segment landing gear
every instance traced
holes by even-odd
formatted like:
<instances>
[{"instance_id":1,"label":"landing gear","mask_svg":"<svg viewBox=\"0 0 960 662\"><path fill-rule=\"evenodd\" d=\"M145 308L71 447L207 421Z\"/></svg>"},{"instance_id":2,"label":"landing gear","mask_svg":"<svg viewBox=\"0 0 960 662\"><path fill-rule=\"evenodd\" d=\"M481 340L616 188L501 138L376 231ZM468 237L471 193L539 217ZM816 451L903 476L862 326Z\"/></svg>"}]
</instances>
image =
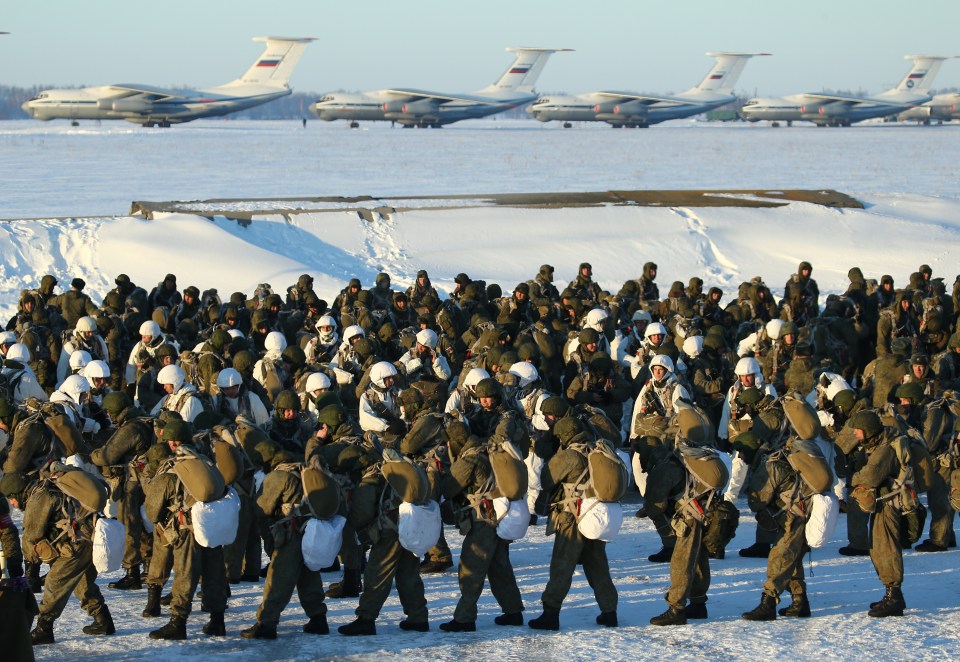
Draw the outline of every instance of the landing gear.
<instances>
[{"instance_id":1,"label":"landing gear","mask_svg":"<svg viewBox=\"0 0 960 662\"><path fill-rule=\"evenodd\" d=\"M71 120L70 125L72 127L78 127L80 126L78 121L76 120Z\"/></svg>"},{"instance_id":2,"label":"landing gear","mask_svg":"<svg viewBox=\"0 0 960 662\"><path fill-rule=\"evenodd\" d=\"M359 123L355 121L351 121L349 124L349 126L351 129L355 129L359 128Z\"/></svg>"},{"instance_id":3,"label":"landing gear","mask_svg":"<svg viewBox=\"0 0 960 662\"><path fill-rule=\"evenodd\" d=\"M774 128L778 128L780 127L780 123L776 121L774 121L771 123L771 127ZM789 127L789 122L788 125Z\"/></svg>"},{"instance_id":4,"label":"landing gear","mask_svg":"<svg viewBox=\"0 0 960 662\"><path fill-rule=\"evenodd\" d=\"M562 126L563 126L564 129L568 129L572 128L572 123L568 122L564 122Z\"/></svg>"}]
</instances>

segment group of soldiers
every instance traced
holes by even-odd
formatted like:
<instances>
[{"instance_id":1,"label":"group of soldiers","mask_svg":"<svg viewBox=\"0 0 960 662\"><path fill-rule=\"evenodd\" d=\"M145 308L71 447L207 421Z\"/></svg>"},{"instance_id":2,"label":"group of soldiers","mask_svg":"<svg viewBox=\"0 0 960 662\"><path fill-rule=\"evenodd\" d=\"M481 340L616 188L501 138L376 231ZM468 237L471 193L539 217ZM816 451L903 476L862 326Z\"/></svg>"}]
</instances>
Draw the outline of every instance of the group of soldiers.
<instances>
[{"instance_id":1,"label":"group of soldiers","mask_svg":"<svg viewBox=\"0 0 960 662\"><path fill-rule=\"evenodd\" d=\"M0 445L2 452L0 531L8 572L43 593L31 643L54 643L53 625L73 592L94 620L83 632L103 636L116 632L92 562L95 514L60 489L62 477L77 469L97 473L126 532L122 579L108 583L111 590L146 590L144 618L158 617L166 604L171 618L150 637L183 640L197 585L202 583L203 634L222 637L230 584L265 581L263 600L244 638L271 639L295 588L308 619L303 632L328 634L325 598L357 598L356 620L338 629L343 635L370 635L394 583L406 617L400 629L426 632L430 625L421 574L447 571L454 563L444 532L423 559L401 546L396 525L402 497L385 478L384 467L396 453L423 468L445 520L464 535L459 562L460 599L444 632L475 631L478 601L486 581L501 609L496 625L523 626L523 603L493 501L504 493L490 456L507 443L524 459L531 526L545 516L554 544L541 615L527 622L534 629L558 630L560 609L581 563L600 609L598 625L617 627L617 600L603 541L585 537L578 528L580 501L569 497L590 480L587 451L605 443L628 453L645 502L637 516L651 518L663 545L649 560L672 564L668 608L650 623L668 626L706 617L710 559L722 559L738 523L737 499L744 490L758 521L756 542L739 554L770 558L761 603L743 617L752 620L810 616L802 565L806 503L813 491L790 461L790 452L813 439L835 473L831 486L845 507L849 541L840 554L870 555L887 592L869 615L902 615L903 547L917 541L918 493L927 492L930 537L915 549L934 553L955 546L951 492L960 423L960 333L955 333L960 285L951 294L924 264L900 290L886 274L878 282L851 268L846 292L821 299L810 263L802 262L778 303L760 276L742 284L732 301L697 277L673 284L661 298L654 262L613 294L598 285L587 262L561 291L549 264L505 294L499 285L457 274L453 291L441 298L424 270L407 290L396 290L385 272L367 289L355 278L329 304L316 293L308 273L280 294L264 282L251 295L179 287L172 273L148 292L122 273L97 307L78 277L59 295L55 276L44 276L38 289L24 291L0 341ZM192 532L190 493L173 468L185 456L220 465L224 453L234 458L223 479L241 500L235 542L212 548L199 544ZM346 523L337 562L343 579L324 590L320 572L307 567L300 544L309 513L302 470L318 466L335 478ZM730 454L730 485L702 490L684 458L700 448ZM796 406L815 413L817 432L804 431ZM6 503L24 512L22 544ZM791 606L775 610L784 590L792 592Z\"/></svg>"}]
</instances>

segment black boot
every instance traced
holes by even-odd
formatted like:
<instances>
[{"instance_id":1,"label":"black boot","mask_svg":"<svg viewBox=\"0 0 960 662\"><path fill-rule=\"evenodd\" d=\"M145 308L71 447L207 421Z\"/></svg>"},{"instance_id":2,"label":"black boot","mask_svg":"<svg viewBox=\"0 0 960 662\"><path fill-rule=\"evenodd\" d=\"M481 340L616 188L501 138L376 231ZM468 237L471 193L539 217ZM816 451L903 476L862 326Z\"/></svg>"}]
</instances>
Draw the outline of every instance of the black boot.
<instances>
[{"instance_id":1,"label":"black boot","mask_svg":"<svg viewBox=\"0 0 960 662\"><path fill-rule=\"evenodd\" d=\"M616 611L612 611L610 612L602 612L596 619L596 624L607 627L618 627L618 617Z\"/></svg>"},{"instance_id":2,"label":"black boot","mask_svg":"<svg viewBox=\"0 0 960 662\"><path fill-rule=\"evenodd\" d=\"M32 646L51 644L55 643L53 631L53 620L40 616L38 618L36 626L31 633Z\"/></svg>"},{"instance_id":3,"label":"black boot","mask_svg":"<svg viewBox=\"0 0 960 662\"><path fill-rule=\"evenodd\" d=\"M475 622L459 622L455 620L452 620L448 622L440 624L439 629L446 632L472 632L476 631L476 627Z\"/></svg>"},{"instance_id":4,"label":"black boot","mask_svg":"<svg viewBox=\"0 0 960 662\"><path fill-rule=\"evenodd\" d=\"M701 602L702 603L688 603L685 608L685 615L688 620L702 620L708 618L708 611L705 603Z\"/></svg>"},{"instance_id":5,"label":"black boot","mask_svg":"<svg viewBox=\"0 0 960 662\"><path fill-rule=\"evenodd\" d=\"M687 622L687 617L684 608L670 606L665 612L650 619L650 623L657 626L678 625L685 625Z\"/></svg>"},{"instance_id":6,"label":"black boot","mask_svg":"<svg viewBox=\"0 0 960 662\"><path fill-rule=\"evenodd\" d=\"M376 630L375 621L361 618L358 618L350 623L338 627L338 632L343 635L348 636L369 636L377 634Z\"/></svg>"},{"instance_id":7,"label":"black boot","mask_svg":"<svg viewBox=\"0 0 960 662\"><path fill-rule=\"evenodd\" d=\"M900 587L887 587L886 593L883 599L877 603L874 603L868 613L869 616L874 617L902 616L906 606Z\"/></svg>"},{"instance_id":8,"label":"black boot","mask_svg":"<svg viewBox=\"0 0 960 662\"><path fill-rule=\"evenodd\" d=\"M172 602L172 592L162 596L160 602L162 606L169 606Z\"/></svg>"},{"instance_id":9,"label":"black boot","mask_svg":"<svg viewBox=\"0 0 960 662\"><path fill-rule=\"evenodd\" d=\"M648 561L654 563L669 563L672 557L673 552L673 548L664 546L656 553L648 557Z\"/></svg>"},{"instance_id":10,"label":"black boot","mask_svg":"<svg viewBox=\"0 0 960 662\"><path fill-rule=\"evenodd\" d=\"M152 639L169 640L186 640L186 619L180 616L172 615L167 624L156 630L150 632L148 636Z\"/></svg>"},{"instance_id":11,"label":"black boot","mask_svg":"<svg viewBox=\"0 0 960 662\"><path fill-rule=\"evenodd\" d=\"M518 626L523 625L523 618L522 613L518 612L507 614L508 613L501 614L495 617L494 621L496 625L505 626Z\"/></svg>"},{"instance_id":12,"label":"black boot","mask_svg":"<svg viewBox=\"0 0 960 662\"><path fill-rule=\"evenodd\" d=\"M29 583L31 589L33 593L42 593L42 587L40 579L40 564L36 564L29 562L24 563L25 576Z\"/></svg>"},{"instance_id":13,"label":"black boot","mask_svg":"<svg viewBox=\"0 0 960 662\"><path fill-rule=\"evenodd\" d=\"M559 622L559 611L544 609L543 614L536 618L529 621L528 626L533 629L551 631L557 631L560 629Z\"/></svg>"},{"instance_id":14,"label":"black boot","mask_svg":"<svg viewBox=\"0 0 960 662\"><path fill-rule=\"evenodd\" d=\"M420 566L420 574L428 574L441 573L453 567L452 559L433 559L422 562Z\"/></svg>"},{"instance_id":15,"label":"black boot","mask_svg":"<svg viewBox=\"0 0 960 662\"><path fill-rule=\"evenodd\" d=\"M946 545L940 545L929 539L913 548L915 551L922 552L944 552L948 549Z\"/></svg>"},{"instance_id":16,"label":"black boot","mask_svg":"<svg viewBox=\"0 0 960 662\"><path fill-rule=\"evenodd\" d=\"M807 618L811 616L811 612L809 603L806 594L796 594L792 596L792 603L788 606L777 611L781 616L792 617Z\"/></svg>"},{"instance_id":17,"label":"black boot","mask_svg":"<svg viewBox=\"0 0 960 662\"><path fill-rule=\"evenodd\" d=\"M147 604L141 615L145 618L159 617L161 613L161 600L162 586L148 585Z\"/></svg>"},{"instance_id":18,"label":"black boot","mask_svg":"<svg viewBox=\"0 0 960 662\"><path fill-rule=\"evenodd\" d=\"M771 548L771 544L767 543L760 543L758 542L753 545L738 552L741 557L754 558L768 558Z\"/></svg>"},{"instance_id":19,"label":"black boot","mask_svg":"<svg viewBox=\"0 0 960 662\"><path fill-rule=\"evenodd\" d=\"M120 590L139 590L143 588L141 577L140 566L138 565L127 569L125 575L118 581L108 583L109 588Z\"/></svg>"},{"instance_id":20,"label":"black boot","mask_svg":"<svg viewBox=\"0 0 960 662\"><path fill-rule=\"evenodd\" d=\"M429 621L417 622L413 622L407 619L400 622L398 627L402 630L406 631L425 632L429 631Z\"/></svg>"},{"instance_id":21,"label":"black boot","mask_svg":"<svg viewBox=\"0 0 960 662\"><path fill-rule=\"evenodd\" d=\"M325 596L332 599L349 598L354 598L359 597L361 590L360 571L356 569L344 569L344 573L342 581L332 584L329 589L325 592Z\"/></svg>"},{"instance_id":22,"label":"black boot","mask_svg":"<svg viewBox=\"0 0 960 662\"><path fill-rule=\"evenodd\" d=\"M847 545L838 549L838 554L846 556L869 556L869 550L855 547Z\"/></svg>"},{"instance_id":23,"label":"black boot","mask_svg":"<svg viewBox=\"0 0 960 662\"><path fill-rule=\"evenodd\" d=\"M202 627L202 633L208 636L225 636L224 612L217 612L215 613L211 613L209 621Z\"/></svg>"},{"instance_id":24,"label":"black boot","mask_svg":"<svg viewBox=\"0 0 960 662\"><path fill-rule=\"evenodd\" d=\"M754 621L771 621L776 619L777 614L776 610L777 598L763 592L760 603L757 607L750 611L743 613L742 617L747 620Z\"/></svg>"},{"instance_id":25,"label":"black boot","mask_svg":"<svg viewBox=\"0 0 960 662\"><path fill-rule=\"evenodd\" d=\"M303 627L303 632L305 633L319 635L325 635L329 634L329 628L325 614L320 616L312 617Z\"/></svg>"},{"instance_id":26,"label":"black boot","mask_svg":"<svg viewBox=\"0 0 960 662\"><path fill-rule=\"evenodd\" d=\"M94 617L94 623L83 627L82 630L85 634L92 635L111 635L116 632L114 623L109 610L106 605L103 605L101 610Z\"/></svg>"},{"instance_id":27,"label":"black boot","mask_svg":"<svg viewBox=\"0 0 960 662\"><path fill-rule=\"evenodd\" d=\"M277 631L275 626L265 626L258 622L251 627L241 631L241 637L245 639L267 639L272 640L277 638Z\"/></svg>"}]
</instances>

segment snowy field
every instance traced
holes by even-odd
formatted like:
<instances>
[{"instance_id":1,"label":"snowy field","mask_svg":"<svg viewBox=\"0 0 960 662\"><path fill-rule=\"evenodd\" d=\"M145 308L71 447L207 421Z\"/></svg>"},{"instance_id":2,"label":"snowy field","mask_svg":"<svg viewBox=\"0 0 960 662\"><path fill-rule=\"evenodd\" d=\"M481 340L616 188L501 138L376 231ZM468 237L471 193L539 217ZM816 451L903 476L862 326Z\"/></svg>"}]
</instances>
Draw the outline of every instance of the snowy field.
<instances>
[{"instance_id":1,"label":"snowy field","mask_svg":"<svg viewBox=\"0 0 960 662\"><path fill-rule=\"evenodd\" d=\"M166 130L148 130L120 123L70 128L66 123L0 122L0 219L33 219L0 223L0 313L11 314L21 287L35 287L43 273L54 273L63 284L80 275L98 302L121 271L149 289L168 272L177 273L181 286L216 287L225 295L267 281L282 291L304 271L315 275L318 292L329 300L356 274L367 287L381 268L405 285L424 267L439 287L449 289L458 271L509 287L533 276L544 261L555 265L558 282L571 280L580 261L591 261L600 284L615 291L649 259L659 263L661 291L695 274L724 289L728 301L741 281L761 274L776 294L801 260L811 260L823 294L845 290L847 268L858 264L869 279L889 272L900 285L924 261L952 285L960 252L960 128L873 124L838 130L677 122L641 131L585 126L569 130L527 122L490 120L434 130L402 130L379 124L351 132L344 124L204 121ZM738 618L759 601L766 562L737 557L736 550L753 543L753 519L746 515L724 561L714 561L708 622L658 629L646 622L664 609L669 567L645 561L660 543L650 522L629 517L619 538L608 546L614 580L620 591L620 629L595 626L596 606L584 577L577 575L556 635L493 625L498 609L489 593L481 599L477 633L440 633L435 626L451 618L458 593L455 573L426 578L432 631L424 635L399 631L400 603L392 596L378 624L380 636L371 638L313 637L299 633L305 619L294 601L285 613L277 642L243 642L238 631L252 623L263 585L233 587L226 639L207 640L198 632L206 617L198 612L190 619L187 643L153 643L145 634L163 621L140 618L146 592L113 592L100 580L120 630L114 637L92 638L79 633L87 618L73 599L55 629L59 645L38 649L39 659L206 659L224 656L257 660L398 657L410 659L628 659L729 660L956 659L960 633L960 550L939 554L905 553L907 616L880 620L866 616L867 605L883 593L868 559L838 557L836 549L846 543L842 519L834 540L807 564L813 618L760 624ZM609 207L551 209L481 208L407 211L363 222L355 211L259 216L247 228L222 216L159 215L154 221L126 216L133 200L183 200L373 195L382 199L365 205L371 209L400 196L527 192L696 188L835 189L859 199L867 208L840 210L796 202L778 209ZM529 618L539 614L552 540L544 538L542 524L511 548ZM355 600L330 601L331 627L352 621ZM460 536L447 529L455 554Z\"/></svg>"}]
</instances>

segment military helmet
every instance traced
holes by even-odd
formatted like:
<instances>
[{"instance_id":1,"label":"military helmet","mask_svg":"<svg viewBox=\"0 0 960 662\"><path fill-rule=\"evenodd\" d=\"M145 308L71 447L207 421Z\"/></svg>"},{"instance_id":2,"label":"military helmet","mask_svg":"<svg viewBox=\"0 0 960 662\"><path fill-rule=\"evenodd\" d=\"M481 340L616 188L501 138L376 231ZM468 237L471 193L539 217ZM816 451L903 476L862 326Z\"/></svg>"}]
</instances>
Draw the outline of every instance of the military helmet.
<instances>
[{"instance_id":1,"label":"military helmet","mask_svg":"<svg viewBox=\"0 0 960 662\"><path fill-rule=\"evenodd\" d=\"M875 411L869 410L865 410L857 413L850 419L849 424L853 429L858 429L862 430L866 439L870 439L882 433L883 429L883 425L879 416Z\"/></svg>"},{"instance_id":2,"label":"military helmet","mask_svg":"<svg viewBox=\"0 0 960 662\"><path fill-rule=\"evenodd\" d=\"M500 388L498 383L493 379L488 377L480 381L475 388L475 393L477 398L500 398Z\"/></svg>"},{"instance_id":3,"label":"military helmet","mask_svg":"<svg viewBox=\"0 0 960 662\"><path fill-rule=\"evenodd\" d=\"M123 391L112 391L103 397L101 405L103 410L107 412L111 417L115 417L134 404L129 395ZM3 418L2 413L0 413L0 418Z\"/></svg>"},{"instance_id":4,"label":"military helmet","mask_svg":"<svg viewBox=\"0 0 960 662\"><path fill-rule=\"evenodd\" d=\"M285 410L290 409L299 412L301 408L301 404L298 395L293 391L288 389L280 392L276 397L274 403L274 407L277 413L281 413Z\"/></svg>"},{"instance_id":5,"label":"military helmet","mask_svg":"<svg viewBox=\"0 0 960 662\"><path fill-rule=\"evenodd\" d=\"M791 321L787 321L781 326L779 336L781 338L787 335L798 335L798 328L796 324Z\"/></svg>"},{"instance_id":6,"label":"military helmet","mask_svg":"<svg viewBox=\"0 0 960 662\"><path fill-rule=\"evenodd\" d=\"M304 351L299 347L295 345L290 345L283 350L281 355L282 359L296 368L302 368L306 363L306 357Z\"/></svg>"},{"instance_id":7,"label":"military helmet","mask_svg":"<svg viewBox=\"0 0 960 662\"><path fill-rule=\"evenodd\" d=\"M757 451L762 443L759 437L755 432L748 430L738 435L732 442L733 449L740 452L747 451L748 453Z\"/></svg>"},{"instance_id":8,"label":"military helmet","mask_svg":"<svg viewBox=\"0 0 960 662\"><path fill-rule=\"evenodd\" d=\"M592 328L586 328L581 330L578 336L578 340L582 346L593 343L598 343L600 338L599 332Z\"/></svg>"},{"instance_id":9,"label":"military helmet","mask_svg":"<svg viewBox=\"0 0 960 662\"><path fill-rule=\"evenodd\" d=\"M164 357L176 357L177 355L176 348L172 345L168 343L162 343L154 352L154 356L158 361Z\"/></svg>"},{"instance_id":10,"label":"military helmet","mask_svg":"<svg viewBox=\"0 0 960 662\"><path fill-rule=\"evenodd\" d=\"M98 329L96 321L93 317L86 316L81 318L76 322L75 330L77 333L86 332L96 332Z\"/></svg>"},{"instance_id":11,"label":"military helmet","mask_svg":"<svg viewBox=\"0 0 960 662\"><path fill-rule=\"evenodd\" d=\"M923 389L917 382L911 381L901 385L896 389L895 396L899 399L905 399L910 401L912 405L917 405L921 403L925 396Z\"/></svg>"},{"instance_id":12,"label":"military helmet","mask_svg":"<svg viewBox=\"0 0 960 662\"><path fill-rule=\"evenodd\" d=\"M567 445L578 435L584 432L584 428L578 419L572 416L565 416L556 423L553 430L562 445Z\"/></svg>"},{"instance_id":13,"label":"military helmet","mask_svg":"<svg viewBox=\"0 0 960 662\"><path fill-rule=\"evenodd\" d=\"M186 421L174 419L167 421L163 428L162 437L162 441L192 442L192 431L190 423Z\"/></svg>"},{"instance_id":14,"label":"military helmet","mask_svg":"<svg viewBox=\"0 0 960 662\"><path fill-rule=\"evenodd\" d=\"M225 329L218 329L211 334L210 343L216 350L221 351L224 347L232 342L233 338Z\"/></svg>"},{"instance_id":15,"label":"military helmet","mask_svg":"<svg viewBox=\"0 0 960 662\"><path fill-rule=\"evenodd\" d=\"M21 472L11 472L4 474L0 481L0 491L4 496L17 498L19 499L22 494L27 488L29 483L26 477Z\"/></svg>"},{"instance_id":16,"label":"military helmet","mask_svg":"<svg viewBox=\"0 0 960 662\"><path fill-rule=\"evenodd\" d=\"M753 406L760 402L763 398L763 394L756 386L742 390L736 397L737 404L744 406Z\"/></svg>"},{"instance_id":17,"label":"military helmet","mask_svg":"<svg viewBox=\"0 0 960 662\"><path fill-rule=\"evenodd\" d=\"M322 408L317 414L317 421L318 425L326 425L332 431L336 431L347 419L342 406L332 404Z\"/></svg>"},{"instance_id":18,"label":"military helmet","mask_svg":"<svg viewBox=\"0 0 960 662\"><path fill-rule=\"evenodd\" d=\"M398 399L400 406L404 407L406 414L408 418L417 412L423 407L425 400L422 392L418 388L410 387L400 392Z\"/></svg>"},{"instance_id":19,"label":"military helmet","mask_svg":"<svg viewBox=\"0 0 960 662\"><path fill-rule=\"evenodd\" d=\"M559 418L566 415L570 408L569 403L563 398L559 396L551 396L544 399L544 400L540 407L540 410L543 415L549 415Z\"/></svg>"},{"instance_id":20,"label":"military helmet","mask_svg":"<svg viewBox=\"0 0 960 662\"><path fill-rule=\"evenodd\" d=\"M312 394L314 391L323 389L324 390L331 388L331 382L328 376L322 372L313 372L307 378L305 386L305 390L308 394Z\"/></svg>"},{"instance_id":21,"label":"military helmet","mask_svg":"<svg viewBox=\"0 0 960 662\"><path fill-rule=\"evenodd\" d=\"M856 401L855 393L849 389L844 389L836 394L833 398L834 405L844 414L849 415Z\"/></svg>"}]
</instances>

